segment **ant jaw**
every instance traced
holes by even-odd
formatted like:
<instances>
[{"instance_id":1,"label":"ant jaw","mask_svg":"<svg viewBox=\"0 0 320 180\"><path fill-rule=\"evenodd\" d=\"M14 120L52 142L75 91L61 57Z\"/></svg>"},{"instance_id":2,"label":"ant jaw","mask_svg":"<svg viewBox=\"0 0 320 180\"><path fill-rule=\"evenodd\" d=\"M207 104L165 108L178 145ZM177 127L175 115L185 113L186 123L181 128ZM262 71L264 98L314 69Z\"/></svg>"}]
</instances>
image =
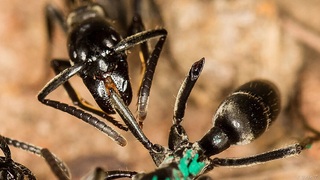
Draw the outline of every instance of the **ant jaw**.
<instances>
[{"instance_id":1,"label":"ant jaw","mask_svg":"<svg viewBox=\"0 0 320 180\"><path fill-rule=\"evenodd\" d=\"M109 97L111 93L110 91L112 90L120 96L120 94L116 85L111 77L112 76L107 76L104 81L105 83L105 87L108 91L109 89L108 93Z\"/></svg>"},{"instance_id":2,"label":"ant jaw","mask_svg":"<svg viewBox=\"0 0 320 180\"><path fill-rule=\"evenodd\" d=\"M104 79L105 89L109 91L107 92L109 97L110 97L110 90L112 90L116 93L123 99L127 106L130 102L127 101L131 101L131 94L129 91L129 95L125 95L127 94L126 90L131 89L129 84L128 81L125 81L121 83L122 88L119 88L111 76L108 76Z\"/></svg>"}]
</instances>

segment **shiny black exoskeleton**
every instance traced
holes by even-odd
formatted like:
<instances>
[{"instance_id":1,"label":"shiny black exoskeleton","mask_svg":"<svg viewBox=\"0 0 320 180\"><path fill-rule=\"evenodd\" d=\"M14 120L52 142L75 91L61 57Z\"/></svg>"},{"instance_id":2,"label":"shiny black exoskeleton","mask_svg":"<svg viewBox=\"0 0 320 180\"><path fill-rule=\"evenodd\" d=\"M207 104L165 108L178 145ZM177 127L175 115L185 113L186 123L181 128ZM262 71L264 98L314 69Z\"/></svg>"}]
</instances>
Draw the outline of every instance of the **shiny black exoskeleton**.
<instances>
[{"instance_id":1,"label":"shiny black exoskeleton","mask_svg":"<svg viewBox=\"0 0 320 180\"><path fill-rule=\"evenodd\" d=\"M310 147L311 143L318 139L311 137L306 138L302 141L283 148L270 151L250 157L225 159L216 157L211 159L210 157L224 151L232 145L237 145L250 143L266 131L276 118L280 111L280 104L278 91L272 83L264 80L257 80L249 82L241 86L224 100L219 107L213 119L213 127L198 141L194 142L190 142L186 132L181 125L184 115L187 100L191 91L201 72L204 62L204 58L194 64L180 89L175 103L173 125L170 130L168 148L157 144L153 144L143 133L132 114L118 94L112 91L110 96L113 103L114 107L122 117L131 132L144 146L149 152L156 165L158 168L152 172L146 173L140 173L133 171L105 171L99 168L95 171L95 177L114 178L129 177L135 180L147 180L151 179L155 180L170 179L195 179L204 174L219 166L248 166L266 162L299 154L302 150Z\"/></svg>"},{"instance_id":2,"label":"shiny black exoskeleton","mask_svg":"<svg viewBox=\"0 0 320 180\"><path fill-rule=\"evenodd\" d=\"M167 33L165 29L158 29L145 31L139 12L140 0L134 1L134 16L128 31L128 36L123 38L116 29L115 25L104 10L102 6L90 0L65 0L70 12L65 19L62 13L51 5L47 5L46 13L48 32L50 44L52 45L53 28L54 22L58 22L67 36L67 45L70 60L58 59L52 60L52 67L57 75L42 89L38 95L38 100L44 104L68 113L90 124L105 133L116 142L122 146L126 145L126 140L116 131L102 121L101 121L90 113L103 117L121 129L126 130L128 128L121 124L109 115L115 113L113 106L110 101L110 91L112 90L118 94L126 105L130 105L132 98L132 91L128 72L127 55L127 50L139 44L142 54L141 60L143 69L143 78L140 85L137 106L139 123L141 125L146 116L150 90L156 65L164 43L166 38ZM80 76L100 108L96 108L81 97L69 83L69 79L76 74ZM64 87L73 102L79 109L73 106L45 98L60 85ZM159 38L153 51L149 52L149 46L147 41L155 38ZM48 58L51 58L50 51L48 51Z\"/></svg>"},{"instance_id":3,"label":"shiny black exoskeleton","mask_svg":"<svg viewBox=\"0 0 320 180\"><path fill-rule=\"evenodd\" d=\"M71 25L71 30L69 31L68 42L68 46L69 56L72 62L76 64L83 64L82 69L78 72L83 81L88 88L101 109L108 114L112 114L115 113L109 102L107 89L111 88L115 88L121 97L127 105L131 103L132 97L132 91L128 71L127 56L125 51L116 52L114 48L122 39L118 33L112 28L112 24L109 24L106 20L101 17L97 17L95 18L90 18L81 22L75 22L75 25ZM81 9L81 12L76 12L73 14L82 13L85 11ZM100 7L98 6L94 8Z\"/></svg>"},{"instance_id":4,"label":"shiny black exoskeleton","mask_svg":"<svg viewBox=\"0 0 320 180\"><path fill-rule=\"evenodd\" d=\"M279 96L276 87L269 82L260 80L258 81L253 81L245 84L240 87L224 100L218 109L213 119L214 127L204 136L200 142L200 145L206 149L206 154L215 154L219 153L227 148L232 144L242 145L243 144L247 144L257 138L266 131L279 114L280 110L280 105ZM216 143L217 137L224 137L220 143Z\"/></svg>"},{"instance_id":5,"label":"shiny black exoskeleton","mask_svg":"<svg viewBox=\"0 0 320 180\"><path fill-rule=\"evenodd\" d=\"M278 149L248 157L238 158L211 158L211 156L216 155L233 145L247 144L256 139L266 131L276 118L280 111L280 107L279 94L277 89L271 82L263 80L257 80L249 82L241 86L231 94L222 102L213 118L213 126L199 141L193 142L189 141L187 133L181 124L183 120L187 101L192 89L200 75L204 65L204 59L194 63L179 90L174 108L173 124L169 135L168 148L158 144L153 144L145 135L131 112L119 94L112 89L110 91L110 103L113 107L121 116L131 132L142 144L149 152L157 167L153 172L144 173L123 170L106 171L101 168L96 168L94 172L88 175L86 178L95 180L106 179L131 178L134 180L150 180L185 179L183 180L195 179L219 166L225 166L234 167L254 165L299 154L303 150L309 148L313 142L319 140L318 136L312 137L308 137L301 141L283 148ZM61 173L54 173L62 179L68 179L69 177ZM59 169L60 167L54 162L49 164L52 169ZM205 178L210 180L210 177Z\"/></svg>"},{"instance_id":6,"label":"shiny black exoskeleton","mask_svg":"<svg viewBox=\"0 0 320 180\"><path fill-rule=\"evenodd\" d=\"M54 163L54 166L50 166L55 174L59 179L69 179L70 175L69 171L63 162L60 160L46 148L42 148L29 144L6 137L0 135L0 148L5 156L0 158L0 179L7 180L18 180L22 179L35 180L36 178L35 176L28 168L21 164L14 161L11 156L11 152L8 145L10 145L23 150L28 151L42 157L46 160L49 165Z\"/></svg>"}]
</instances>

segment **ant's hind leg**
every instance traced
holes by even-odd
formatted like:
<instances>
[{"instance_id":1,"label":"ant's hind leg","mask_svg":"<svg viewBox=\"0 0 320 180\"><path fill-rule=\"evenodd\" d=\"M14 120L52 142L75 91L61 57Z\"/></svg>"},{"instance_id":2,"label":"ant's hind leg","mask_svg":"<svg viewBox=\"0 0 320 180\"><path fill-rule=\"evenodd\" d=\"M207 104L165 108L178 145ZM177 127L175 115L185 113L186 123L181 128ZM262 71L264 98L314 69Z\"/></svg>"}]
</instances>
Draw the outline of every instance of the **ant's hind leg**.
<instances>
[{"instance_id":1,"label":"ant's hind leg","mask_svg":"<svg viewBox=\"0 0 320 180\"><path fill-rule=\"evenodd\" d=\"M88 174L85 178L88 179L114 179L127 178L131 178L135 175L138 173L134 171L123 171L119 170L113 171L106 171L103 169L99 167L97 167L94 171Z\"/></svg>"},{"instance_id":2,"label":"ant's hind leg","mask_svg":"<svg viewBox=\"0 0 320 180\"><path fill-rule=\"evenodd\" d=\"M310 138L306 138L300 142L297 143L283 148L278 149L264 153L248 157L240 158L233 158L229 159L215 158L212 161L213 168L215 166L224 166L235 167L248 166L265 163L273 160L285 158L296 155L300 154L303 150L308 149L310 148L313 142L317 140L318 139Z\"/></svg>"}]
</instances>

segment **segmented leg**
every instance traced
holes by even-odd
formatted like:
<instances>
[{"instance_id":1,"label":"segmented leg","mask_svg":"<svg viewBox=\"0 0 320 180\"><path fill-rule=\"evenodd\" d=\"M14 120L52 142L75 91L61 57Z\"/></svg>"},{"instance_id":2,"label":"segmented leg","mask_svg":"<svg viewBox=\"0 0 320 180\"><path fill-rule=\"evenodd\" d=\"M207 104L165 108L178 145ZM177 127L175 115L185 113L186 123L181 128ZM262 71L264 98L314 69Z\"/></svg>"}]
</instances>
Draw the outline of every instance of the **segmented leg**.
<instances>
[{"instance_id":1,"label":"segmented leg","mask_svg":"<svg viewBox=\"0 0 320 180\"><path fill-rule=\"evenodd\" d=\"M60 179L70 179L70 174L69 170L63 161L62 161L49 151L48 149L39 147L23 142L6 137L4 137L0 135L0 147L2 150L5 156L5 163L6 164L2 165L2 157L0 160L0 178L3 179L8 179L9 176L12 177L24 179L26 177L29 179L35 180L36 179L32 172L27 168L19 163L15 162L11 159L11 153L9 148L8 145L30 152L44 158L48 163L48 164L56 176ZM3 177L5 176L6 178Z\"/></svg>"},{"instance_id":2,"label":"segmented leg","mask_svg":"<svg viewBox=\"0 0 320 180\"><path fill-rule=\"evenodd\" d=\"M150 91L155 70L161 52L163 47L163 45L166 39L167 32L163 29L158 29L160 30L146 31L140 32L128 37L124 42L120 42L115 49L119 51L123 48L127 49L133 45L131 44L136 44L141 43L141 55L140 57L142 65L143 73L143 77L140 86L138 94L138 98L137 107L139 123L142 128L143 122L146 117ZM146 41L139 40L144 37L146 39L150 39L157 36L161 36L159 40L156 44L154 49L151 53L149 56L149 47ZM144 29L140 16L137 13L134 18L132 28L135 28L134 32L138 32Z\"/></svg>"},{"instance_id":3,"label":"segmented leg","mask_svg":"<svg viewBox=\"0 0 320 180\"><path fill-rule=\"evenodd\" d=\"M67 81L62 84L64 88L68 94L74 105L75 105L81 108L82 109L97 115L107 120L117 127L123 130L127 131L129 129L117 121L112 117L107 114L101 110L93 106L87 101L78 94L69 82L70 81ZM69 62L69 61L64 60L60 60L56 59L57 60L52 60L51 65L57 75L61 73L64 69L72 67L71 66Z\"/></svg>"},{"instance_id":4,"label":"segmented leg","mask_svg":"<svg viewBox=\"0 0 320 180\"><path fill-rule=\"evenodd\" d=\"M318 139L311 138L307 138L302 141L298 143L288 146L284 148L278 149L264 153L249 157L241 158L224 159L220 158L214 158L212 161L212 167L219 166L237 166L235 167L242 166L247 166L259 164L278 159L280 159L300 154L302 150L310 148L313 142L317 140Z\"/></svg>"},{"instance_id":5,"label":"segmented leg","mask_svg":"<svg viewBox=\"0 0 320 180\"><path fill-rule=\"evenodd\" d=\"M11 157L11 152L6 141L5 137L4 137L0 135L0 148L5 156L6 157L0 157L0 179L23 179L27 177L27 178L31 180L35 180L36 179L34 175L28 168L21 164L13 161Z\"/></svg>"},{"instance_id":6,"label":"segmented leg","mask_svg":"<svg viewBox=\"0 0 320 180\"><path fill-rule=\"evenodd\" d=\"M132 171L122 171L118 170L114 171L106 171L99 167L95 169L93 173L89 174L90 175L85 178L88 179L97 179L95 180L102 179L107 179L107 180L123 178L132 178L138 172Z\"/></svg>"},{"instance_id":7,"label":"segmented leg","mask_svg":"<svg viewBox=\"0 0 320 180\"><path fill-rule=\"evenodd\" d=\"M41 150L41 156L44 157L44 158L49 166L50 166L51 170L59 180L67 180L71 179L71 175L68 170L61 161L57 161L57 159L48 149L44 148L42 149ZM63 168L60 167L62 166Z\"/></svg>"}]
</instances>

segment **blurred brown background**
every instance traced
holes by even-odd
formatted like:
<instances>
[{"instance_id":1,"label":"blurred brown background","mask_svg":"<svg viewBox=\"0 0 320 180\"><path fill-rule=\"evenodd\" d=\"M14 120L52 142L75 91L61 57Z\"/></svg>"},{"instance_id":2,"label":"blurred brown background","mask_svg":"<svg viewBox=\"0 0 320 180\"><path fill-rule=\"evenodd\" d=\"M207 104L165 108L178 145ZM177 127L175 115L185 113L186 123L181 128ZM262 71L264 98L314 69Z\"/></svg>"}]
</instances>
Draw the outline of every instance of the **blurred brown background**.
<instances>
[{"instance_id":1,"label":"blurred brown background","mask_svg":"<svg viewBox=\"0 0 320 180\"><path fill-rule=\"evenodd\" d=\"M172 114L175 97L184 76L193 62L205 56L206 62L203 72L190 97L184 123L191 141L199 140L212 125L211 118L220 102L236 87L252 79L265 78L274 82L280 89L282 96L282 105L285 110L267 133L253 143L243 146L234 146L217 156L222 157L244 157L282 147L295 142L308 134L301 124L301 118L296 118L299 107L294 100L299 92L300 109L309 124L320 131L320 73L319 69L320 65L320 27L319 14L320 2L315 0L300 1L296 0L253 0L233 1L212 0L190 1L185 0L165 1L156 1L163 16L164 26L169 33L166 49L160 57L152 88L148 115L145 124L144 131L152 142L166 145L172 118ZM46 1L29 0L28 2L16 0L0 2L0 134L48 148L66 162L70 168L74 178L78 179L96 166L101 166L109 170L119 169L141 171L151 171L155 166L147 152L137 140L129 133L123 133L128 141L127 147L120 147L103 134L72 116L45 106L36 100L36 95L49 79L55 76L44 58L47 44L43 11ZM223 167L214 169L209 175L215 179L316 179L320 177L320 143L316 143L311 149L296 157L279 160L262 165L240 168L229 168ZM30 168L39 179L55 179L43 160L23 151L12 148L14 159ZM59 31L55 38L54 57L66 57L65 39ZM137 92L139 65L133 49L130 60L134 92ZM71 103L64 89L59 88L48 97L65 102ZM84 97L90 99L90 95L79 78L75 77L71 80ZM156 24L146 23L148 29L156 28ZM61 8L61 2L57 0L52 2ZM135 111L135 98L130 108ZM175 62L178 66L174 67L171 62ZM144 16L146 22L150 16ZM170 47L171 56L167 53Z\"/></svg>"}]
</instances>

